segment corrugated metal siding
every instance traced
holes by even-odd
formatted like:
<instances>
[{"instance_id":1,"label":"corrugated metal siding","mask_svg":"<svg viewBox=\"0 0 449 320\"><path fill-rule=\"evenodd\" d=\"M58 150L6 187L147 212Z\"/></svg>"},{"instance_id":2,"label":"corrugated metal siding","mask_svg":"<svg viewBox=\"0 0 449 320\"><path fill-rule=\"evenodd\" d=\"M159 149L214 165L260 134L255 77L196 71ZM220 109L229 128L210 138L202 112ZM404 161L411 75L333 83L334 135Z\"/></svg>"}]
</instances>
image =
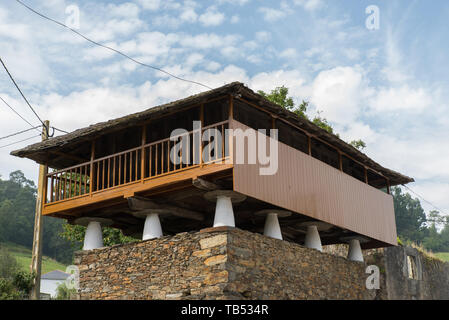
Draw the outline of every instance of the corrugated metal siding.
<instances>
[{"instance_id":1,"label":"corrugated metal siding","mask_svg":"<svg viewBox=\"0 0 449 320\"><path fill-rule=\"evenodd\" d=\"M374 188L318 160L304 153L279 142L279 164L277 174L269 176L263 176L259 174L259 165L234 164L234 190L244 194L272 204L370 237L391 244L397 244L393 201L392 196ZM231 124L231 128L240 128L246 131L248 127L234 120Z\"/></svg>"}]
</instances>

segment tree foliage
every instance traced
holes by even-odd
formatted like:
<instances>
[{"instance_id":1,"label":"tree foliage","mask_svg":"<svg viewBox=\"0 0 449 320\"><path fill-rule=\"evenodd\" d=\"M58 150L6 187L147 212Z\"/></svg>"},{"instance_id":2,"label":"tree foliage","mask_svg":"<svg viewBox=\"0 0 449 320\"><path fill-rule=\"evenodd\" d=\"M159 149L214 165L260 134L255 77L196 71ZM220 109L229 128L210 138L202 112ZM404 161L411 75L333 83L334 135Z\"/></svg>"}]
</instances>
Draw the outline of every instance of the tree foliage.
<instances>
[{"instance_id":1,"label":"tree foliage","mask_svg":"<svg viewBox=\"0 0 449 320\"><path fill-rule=\"evenodd\" d=\"M9 180L4 180L0 179L0 242L9 242L18 244L32 249L37 188L32 180L27 179L21 171L15 171L10 174ZM60 219L49 217L43 217L43 245L42 250L43 254L63 263L67 264L71 263L74 249L71 247L69 242L59 236L62 231L65 222Z\"/></svg>"},{"instance_id":2,"label":"tree foliage","mask_svg":"<svg viewBox=\"0 0 449 320\"><path fill-rule=\"evenodd\" d=\"M33 285L34 275L21 270L19 265L14 257L8 252L6 248L0 246L0 300L11 300L28 299L32 285Z\"/></svg>"},{"instance_id":3,"label":"tree foliage","mask_svg":"<svg viewBox=\"0 0 449 320\"><path fill-rule=\"evenodd\" d=\"M69 289L66 284L67 283L63 282L56 288L56 300L69 300L73 297L72 296L76 294L77 290L74 288Z\"/></svg>"},{"instance_id":4,"label":"tree foliage","mask_svg":"<svg viewBox=\"0 0 449 320\"><path fill-rule=\"evenodd\" d=\"M77 250L82 248L86 227L76 225L64 224L63 227L63 232L61 232L60 236L70 242L74 248L78 249ZM103 241L105 246L110 246L112 245L133 242L137 241L137 239L123 235L122 231L118 229L107 227L102 228L103 236Z\"/></svg>"}]
</instances>

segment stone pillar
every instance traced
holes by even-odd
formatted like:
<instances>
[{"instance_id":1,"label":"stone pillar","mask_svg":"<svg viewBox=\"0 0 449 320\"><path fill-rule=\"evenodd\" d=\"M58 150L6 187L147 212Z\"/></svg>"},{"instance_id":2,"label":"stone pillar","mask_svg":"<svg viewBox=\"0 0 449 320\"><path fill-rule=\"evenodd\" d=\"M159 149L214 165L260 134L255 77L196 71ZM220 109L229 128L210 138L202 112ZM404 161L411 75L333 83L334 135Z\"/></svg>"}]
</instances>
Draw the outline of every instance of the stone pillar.
<instances>
[{"instance_id":1,"label":"stone pillar","mask_svg":"<svg viewBox=\"0 0 449 320\"><path fill-rule=\"evenodd\" d=\"M353 239L349 241L348 260L362 262L364 261L363 254L361 248L360 241L357 239Z\"/></svg>"},{"instance_id":2,"label":"stone pillar","mask_svg":"<svg viewBox=\"0 0 449 320\"><path fill-rule=\"evenodd\" d=\"M95 221L90 221L86 229L84 241L83 250L88 250L100 248L104 246L103 242L101 225L99 222Z\"/></svg>"},{"instance_id":3,"label":"stone pillar","mask_svg":"<svg viewBox=\"0 0 449 320\"><path fill-rule=\"evenodd\" d=\"M265 209L267 210L262 210L255 213L257 215L262 215L266 216L264 228L264 235L270 237L277 239L283 240L282 234L278 218L286 217L291 215L291 212L283 210L273 209Z\"/></svg>"},{"instance_id":4,"label":"stone pillar","mask_svg":"<svg viewBox=\"0 0 449 320\"><path fill-rule=\"evenodd\" d=\"M145 240L157 238L161 237L163 235L160 221L159 216L157 213L151 213L146 216L143 232L142 240Z\"/></svg>"},{"instance_id":5,"label":"stone pillar","mask_svg":"<svg viewBox=\"0 0 449 320\"><path fill-rule=\"evenodd\" d=\"M162 237L163 233L161 224L160 220L160 216L170 214L170 211L167 209L161 209L148 209L135 212L132 213L134 216L145 219L142 237L142 240L146 240L158 238Z\"/></svg>"},{"instance_id":6,"label":"stone pillar","mask_svg":"<svg viewBox=\"0 0 449 320\"><path fill-rule=\"evenodd\" d=\"M103 242L102 229L102 225L108 226L112 224L112 220L103 218L95 217L83 217L75 220L75 224L76 224L88 227L86 229L83 246L83 250L90 250L100 248L104 246Z\"/></svg>"},{"instance_id":7,"label":"stone pillar","mask_svg":"<svg viewBox=\"0 0 449 320\"><path fill-rule=\"evenodd\" d=\"M214 221L213 227L227 226L231 227L235 227L235 222L233 208L233 203L243 202L247 197L231 190L214 190L216 191L211 191L204 194L205 199L211 201L216 202Z\"/></svg>"},{"instance_id":8,"label":"stone pillar","mask_svg":"<svg viewBox=\"0 0 449 320\"><path fill-rule=\"evenodd\" d=\"M310 248L316 249L317 250L322 251L322 247L321 240L319 234L318 229L316 225L311 225L307 227L307 231L305 239L305 247Z\"/></svg>"},{"instance_id":9,"label":"stone pillar","mask_svg":"<svg viewBox=\"0 0 449 320\"><path fill-rule=\"evenodd\" d=\"M322 246L321 239L319 233L319 231L326 231L332 228L334 226L333 225L320 221L310 221L302 223L300 225L307 228L304 247L316 249L322 252Z\"/></svg>"}]
</instances>

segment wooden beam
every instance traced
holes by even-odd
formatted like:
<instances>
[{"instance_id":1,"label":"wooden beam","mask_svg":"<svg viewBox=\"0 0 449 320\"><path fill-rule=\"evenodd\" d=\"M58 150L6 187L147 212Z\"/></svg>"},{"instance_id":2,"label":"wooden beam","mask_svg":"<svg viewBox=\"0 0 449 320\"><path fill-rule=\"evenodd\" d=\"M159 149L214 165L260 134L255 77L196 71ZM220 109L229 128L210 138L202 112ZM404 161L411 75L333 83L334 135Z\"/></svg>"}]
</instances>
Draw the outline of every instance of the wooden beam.
<instances>
[{"instance_id":1,"label":"wooden beam","mask_svg":"<svg viewBox=\"0 0 449 320\"><path fill-rule=\"evenodd\" d=\"M59 157L63 158L67 158L78 162L84 163L90 161L86 159L81 157L66 153L65 153L58 151L51 151L50 153L58 156L59 159Z\"/></svg>"},{"instance_id":2,"label":"wooden beam","mask_svg":"<svg viewBox=\"0 0 449 320\"><path fill-rule=\"evenodd\" d=\"M219 189L221 187L216 184L203 179L198 177L193 179L192 180L192 184L197 188L202 190L211 191Z\"/></svg>"},{"instance_id":3,"label":"wooden beam","mask_svg":"<svg viewBox=\"0 0 449 320\"><path fill-rule=\"evenodd\" d=\"M204 215L198 212L166 204L159 204L149 199L142 197L137 196L128 198L128 202L129 206L132 210L138 211L154 209L167 209L175 216L195 220L199 221L203 221L205 219Z\"/></svg>"}]
</instances>

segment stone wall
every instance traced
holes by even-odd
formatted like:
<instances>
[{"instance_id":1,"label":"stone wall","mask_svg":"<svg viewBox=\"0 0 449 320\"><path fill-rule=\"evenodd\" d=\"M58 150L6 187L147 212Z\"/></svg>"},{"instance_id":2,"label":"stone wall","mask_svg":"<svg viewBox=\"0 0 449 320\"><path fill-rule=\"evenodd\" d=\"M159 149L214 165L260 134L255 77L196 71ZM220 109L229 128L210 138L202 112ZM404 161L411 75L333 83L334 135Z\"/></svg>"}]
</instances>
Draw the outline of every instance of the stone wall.
<instances>
[{"instance_id":1,"label":"stone wall","mask_svg":"<svg viewBox=\"0 0 449 320\"><path fill-rule=\"evenodd\" d=\"M421 300L440 299L449 300L449 263L442 262L441 260L433 258L421 252L414 248L398 246L389 248L383 250L386 285L386 292L388 299L401 300L409 300L414 299ZM409 274L410 265L407 261L407 256L412 257L415 271L414 276Z\"/></svg>"},{"instance_id":2,"label":"stone wall","mask_svg":"<svg viewBox=\"0 0 449 320\"><path fill-rule=\"evenodd\" d=\"M376 291L365 289L365 264L349 261L345 258L327 254L292 243L278 240L234 228L211 228L199 232L183 233L168 237L87 251L76 252L75 262L80 268L80 299L375 299Z\"/></svg>"}]
</instances>

